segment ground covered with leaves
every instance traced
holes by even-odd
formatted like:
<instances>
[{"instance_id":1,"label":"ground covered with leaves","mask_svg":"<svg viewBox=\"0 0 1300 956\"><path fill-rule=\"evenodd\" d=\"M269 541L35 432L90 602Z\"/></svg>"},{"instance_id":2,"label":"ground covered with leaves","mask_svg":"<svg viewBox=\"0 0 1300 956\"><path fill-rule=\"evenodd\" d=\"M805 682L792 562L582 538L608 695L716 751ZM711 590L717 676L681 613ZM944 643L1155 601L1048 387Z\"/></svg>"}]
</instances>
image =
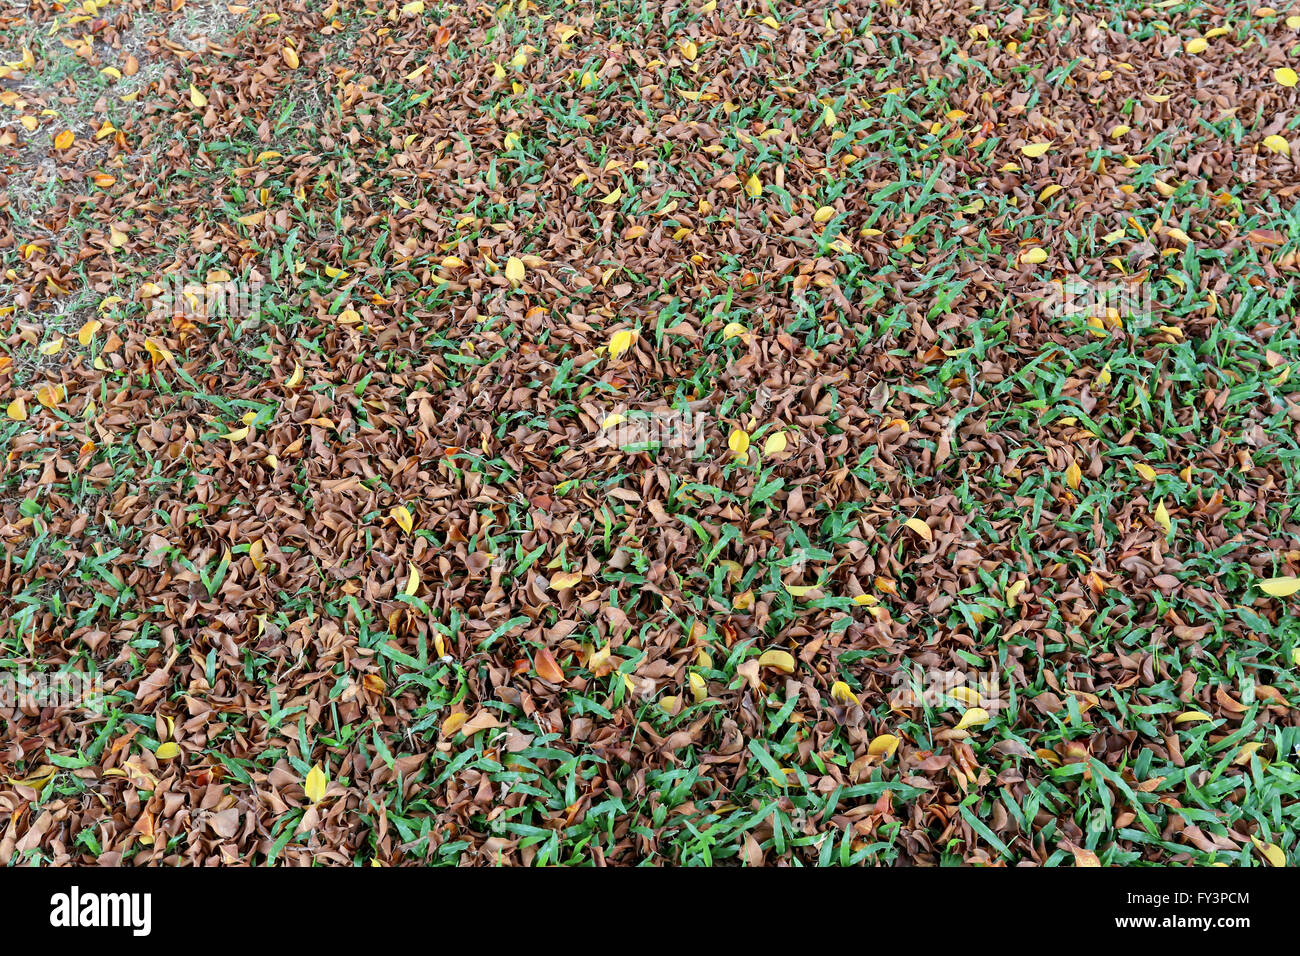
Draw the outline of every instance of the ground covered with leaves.
<instances>
[{"instance_id":1,"label":"ground covered with leaves","mask_svg":"<svg viewBox=\"0 0 1300 956\"><path fill-rule=\"evenodd\" d=\"M511 2L32 0L0 14L0 603L0 668L0 863L166 864L1285 865L1300 831L1300 581L1296 160L1300 147L1300 15L1245 3L651 2ZM58 675L81 681L76 700L37 694Z\"/></svg>"}]
</instances>

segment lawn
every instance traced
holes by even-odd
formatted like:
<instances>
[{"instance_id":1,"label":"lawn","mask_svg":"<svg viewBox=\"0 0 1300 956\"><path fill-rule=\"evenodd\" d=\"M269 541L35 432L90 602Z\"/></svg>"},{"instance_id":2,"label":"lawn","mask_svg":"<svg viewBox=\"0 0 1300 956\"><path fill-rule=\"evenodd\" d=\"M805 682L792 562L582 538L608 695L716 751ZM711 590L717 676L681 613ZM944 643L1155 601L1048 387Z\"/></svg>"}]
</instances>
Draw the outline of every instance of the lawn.
<instances>
[{"instance_id":1,"label":"lawn","mask_svg":"<svg viewBox=\"0 0 1300 956\"><path fill-rule=\"evenodd\" d=\"M0 10L0 637L0 865L1287 865L1300 837L1300 324L1294 285L1300 273L1300 15L1247 3L646 2L214 0L32 0Z\"/></svg>"}]
</instances>

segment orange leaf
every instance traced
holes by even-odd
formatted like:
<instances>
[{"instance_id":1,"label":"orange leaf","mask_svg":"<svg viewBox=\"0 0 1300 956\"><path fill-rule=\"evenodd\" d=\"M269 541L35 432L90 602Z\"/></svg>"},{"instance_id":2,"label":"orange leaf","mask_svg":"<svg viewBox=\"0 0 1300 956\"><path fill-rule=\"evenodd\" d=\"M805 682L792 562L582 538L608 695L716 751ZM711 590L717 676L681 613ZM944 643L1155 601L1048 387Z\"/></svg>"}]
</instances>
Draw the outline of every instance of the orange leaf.
<instances>
[{"instance_id":1,"label":"orange leaf","mask_svg":"<svg viewBox=\"0 0 1300 956\"><path fill-rule=\"evenodd\" d=\"M537 675L544 680L554 683L563 683L565 678L562 670L550 650L542 647L535 656L534 664Z\"/></svg>"}]
</instances>

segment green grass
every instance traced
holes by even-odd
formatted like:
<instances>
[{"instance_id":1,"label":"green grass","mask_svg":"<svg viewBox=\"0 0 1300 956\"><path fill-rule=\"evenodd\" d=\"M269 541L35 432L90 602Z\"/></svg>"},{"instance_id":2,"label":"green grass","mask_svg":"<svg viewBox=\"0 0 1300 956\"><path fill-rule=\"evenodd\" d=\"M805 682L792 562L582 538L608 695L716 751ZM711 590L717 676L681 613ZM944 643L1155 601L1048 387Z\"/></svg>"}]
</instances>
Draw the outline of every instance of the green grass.
<instances>
[{"instance_id":1,"label":"green grass","mask_svg":"<svg viewBox=\"0 0 1300 956\"><path fill-rule=\"evenodd\" d=\"M0 30L7 51L31 47L39 65L23 80L59 107L30 138L36 163L63 127L85 140L108 119L153 161L144 168L115 148L82 165L117 177L111 187L55 179L35 191L10 174L0 271L32 300L0 318L4 402L26 395L29 420L0 419L1 491L13 588L0 662L40 661L110 674L106 713L3 772L57 768L33 809L88 799L122 760L162 745L161 714L185 724L187 700L241 699L191 734L183 764L243 796L278 769L303 780L316 763L352 796L344 840L324 839L295 783L245 855L258 864L335 849L350 864L505 860L538 864L745 862L749 846L795 864L1073 862L1075 846L1109 863L1261 864L1247 834L1295 853L1299 619L1292 600L1264 597L1259 580L1296 572L1295 256L1300 250L1291 165L1257 147L1274 116L1261 107L1150 131L1154 95L1178 93L1185 76L1095 75L1059 18L1088 8L1114 31L1112 60L1137 62L1147 43L1228 27L1214 42L1257 88L1271 83L1253 40L1276 45L1287 27L1248 8L1051 3L1013 29L992 14L964 21L922 60L923 41L874 2L800 19L787 4L726 16L741 39L724 44L701 6L601 2L598 24L560 41L567 5L540 3L549 17L479 7L470 29L451 6L427 2L423 15L349 4L326 35L255 10L238 20L258 57L275 57L287 34L324 58L298 71L267 70L254 87L236 57L150 52L142 71L166 88L108 78L35 26ZM709 405L708 455L696 464L663 450L581 463L604 410L649 398ZM214 316L193 336L148 315L136 292L177 264L267 281L260 317ZM1142 271L1155 310L1100 327L1039 308L1052 279L1115 283ZM967 672L1002 691L985 724L953 731L969 700L899 701L903 661ZM531 700L494 693L516 660L533 673L543 645L581 685ZM269 449L302 437L309 451L246 465L248 482L232 481L224 438L248 412ZM752 335L808 393L805 406L773 414L746 360ZM535 609L524 595L533 574L584 573L592 607ZM633 383L593 350L634 326L643 354ZM356 474L347 529L325 523L325 482ZM1061 133L1032 125L1034 110L1098 133L1088 150L1066 156ZM447 737L439 730L455 709L492 711L504 729ZM440 421L417 446L418 403L431 395L437 417L482 395L471 419ZM181 37L214 20L131 9L131 18ZM175 652L182 671L146 706L134 686ZM502 597L486 603L466 555L497 560ZM127 841L122 859L180 857L187 840L173 833L164 845ZM523 291L497 281L509 255L544 259ZM797 70L762 17L806 28ZM573 520L562 535L544 529L529 497L545 493ZM623 258L634 225L664 236L664 256ZM42 409L33 394L72 370L76 400ZM159 566L186 581L186 602L138 566L157 546ZM390 509L409 503L417 525L389 554ZM187 99L191 82L236 119L213 125ZM585 666L625 618L609 674ZM795 654L795 675L753 667L773 647ZM259 576L249 547L276 538L275 573ZM905 741L891 759L866 759L869 741L887 732ZM109 849L90 826L70 838L87 861ZM567 260L551 245L560 211L578 237ZM449 128L450 90L474 95L478 108ZM582 88L618 42L639 53ZM780 429L799 454L779 460L761 448ZM752 434L744 463L724 453L736 427ZM976 552L953 580L935 577L963 550ZM539 400L487 398L502 380ZM1187 162L1207 152L1230 157L1193 176ZM1058 142L1046 159L1025 158L1020 143ZM1015 265L1033 243L1050 250L1041 266ZM145 339L166 344L176 362L149 361ZM860 710L831 700L837 680L859 697ZM731 99L723 71L758 87ZM110 212L129 238L107 252ZM918 515L935 533L932 545L903 524ZM93 316L106 324L82 347L76 333ZM1245 240L1251 230L1278 230L1281 246ZM427 483L457 490L454 503L425 496ZM178 431L153 437L150 406ZM457 30L445 47L429 41L444 21ZM540 636L564 620L574 626L558 643ZM677 584L664 586L663 554L673 554ZM308 370L300 390L283 387L297 364ZM574 720L608 732L574 740ZM645 524L651 495L668 523ZM402 594L415 560L424 586ZM535 305L566 321L530 320ZM428 481L395 467L414 459Z\"/></svg>"}]
</instances>

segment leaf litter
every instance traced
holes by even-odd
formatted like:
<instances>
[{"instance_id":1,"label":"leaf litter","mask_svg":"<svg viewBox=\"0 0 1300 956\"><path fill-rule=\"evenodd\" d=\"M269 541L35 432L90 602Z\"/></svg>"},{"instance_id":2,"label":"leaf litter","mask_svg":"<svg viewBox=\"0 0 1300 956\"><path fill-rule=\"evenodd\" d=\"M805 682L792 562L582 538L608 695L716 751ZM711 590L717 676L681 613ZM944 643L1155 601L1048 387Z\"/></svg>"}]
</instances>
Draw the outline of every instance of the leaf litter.
<instances>
[{"instance_id":1,"label":"leaf litter","mask_svg":"<svg viewBox=\"0 0 1300 956\"><path fill-rule=\"evenodd\" d=\"M1300 20L1267 7L1173 3L964 8L938 3L348 3L86 2L13 4L0 15L0 272L3 591L0 663L30 691L0 702L0 862L147 864L1171 864L1285 865L1296 852L1300 556L1297 504L1295 140ZM90 694L54 700L31 689L54 673L75 674Z\"/></svg>"}]
</instances>

